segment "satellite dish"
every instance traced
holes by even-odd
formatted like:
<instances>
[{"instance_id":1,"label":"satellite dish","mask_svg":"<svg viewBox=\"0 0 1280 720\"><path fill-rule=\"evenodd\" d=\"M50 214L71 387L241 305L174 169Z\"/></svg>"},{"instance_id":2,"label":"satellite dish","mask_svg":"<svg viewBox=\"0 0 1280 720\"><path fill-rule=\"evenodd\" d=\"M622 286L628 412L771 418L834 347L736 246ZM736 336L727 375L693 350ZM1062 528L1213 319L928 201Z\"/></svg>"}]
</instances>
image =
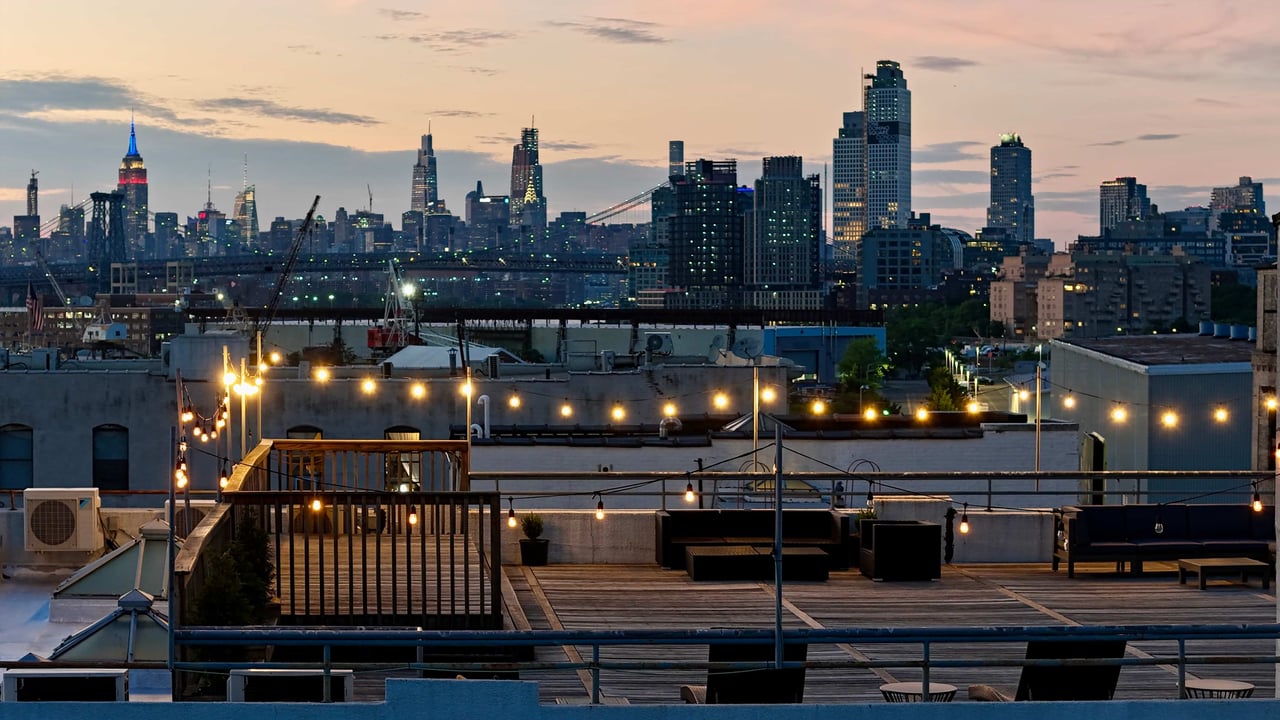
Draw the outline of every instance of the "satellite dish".
<instances>
[{"instance_id":1,"label":"satellite dish","mask_svg":"<svg viewBox=\"0 0 1280 720\"><path fill-rule=\"evenodd\" d=\"M707 355L708 361L715 361L724 345L724 339L723 335L716 334L712 339L709 346Z\"/></svg>"},{"instance_id":2,"label":"satellite dish","mask_svg":"<svg viewBox=\"0 0 1280 720\"><path fill-rule=\"evenodd\" d=\"M758 337L748 336L737 340L733 345L732 350L734 354L746 359L754 359L760 357L762 353L761 343Z\"/></svg>"}]
</instances>

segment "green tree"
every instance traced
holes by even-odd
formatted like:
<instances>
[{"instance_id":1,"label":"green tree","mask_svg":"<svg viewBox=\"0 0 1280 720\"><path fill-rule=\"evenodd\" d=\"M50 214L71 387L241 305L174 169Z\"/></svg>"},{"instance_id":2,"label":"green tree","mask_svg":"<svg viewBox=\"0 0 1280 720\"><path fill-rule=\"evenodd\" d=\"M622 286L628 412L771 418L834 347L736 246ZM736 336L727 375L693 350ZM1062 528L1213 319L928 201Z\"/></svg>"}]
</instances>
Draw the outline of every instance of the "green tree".
<instances>
[{"instance_id":1,"label":"green tree","mask_svg":"<svg viewBox=\"0 0 1280 720\"><path fill-rule=\"evenodd\" d=\"M271 581L274 575L274 571L268 534L259 524L257 514L251 510L246 513L237 526L235 537L231 545L230 551L236 562L236 572L240 582L240 593L251 612L253 622L264 623L268 619L266 609L272 597Z\"/></svg>"},{"instance_id":2,"label":"green tree","mask_svg":"<svg viewBox=\"0 0 1280 720\"><path fill-rule=\"evenodd\" d=\"M1250 325L1256 323L1256 289L1236 283L1228 284L1212 285L1211 294L1212 319L1216 322Z\"/></svg>"},{"instance_id":3,"label":"green tree","mask_svg":"<svg viewBox=\"0 0 1280 720\"><path fill-rule=\"evenodd\" d=\"M846 392L857 392L862 384L873 390L882 386L884 372L888 366L888 360L880 350L874 338L864 337L850 341L837 365L837 374Z\"/></svg>"},{"instance_id":4,"label":"green tree","mask_svg":"<svg viewBox=\"0 0 1280 720\"><path fill-rule=\"evenodd\" d=\"M945 366L936 366L929 372L928 381L931 391L929 406L932 410L944 411L961 409L965 401L965 392Z\"/></svg>"}]
</instances>

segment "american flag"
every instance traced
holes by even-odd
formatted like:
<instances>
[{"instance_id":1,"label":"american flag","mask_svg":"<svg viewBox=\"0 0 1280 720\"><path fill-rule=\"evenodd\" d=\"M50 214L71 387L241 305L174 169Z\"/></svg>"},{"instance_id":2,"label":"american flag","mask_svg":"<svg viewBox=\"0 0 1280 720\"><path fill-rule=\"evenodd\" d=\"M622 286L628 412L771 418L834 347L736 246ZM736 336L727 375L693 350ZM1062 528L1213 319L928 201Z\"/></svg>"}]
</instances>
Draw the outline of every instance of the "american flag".
<instances>
[{"instance_id":1,"label":"american flag","mask_svg":"<svg viewBox=\"0 0 1280 720\"><path fill-rule=\"evenodd\" d=\"M29 281L26 302L26 307L29 317L29 323L31 332L42 332L44 323L43 310L43 299L35 293L32 285Z\"/></svg>"}]
</instances>

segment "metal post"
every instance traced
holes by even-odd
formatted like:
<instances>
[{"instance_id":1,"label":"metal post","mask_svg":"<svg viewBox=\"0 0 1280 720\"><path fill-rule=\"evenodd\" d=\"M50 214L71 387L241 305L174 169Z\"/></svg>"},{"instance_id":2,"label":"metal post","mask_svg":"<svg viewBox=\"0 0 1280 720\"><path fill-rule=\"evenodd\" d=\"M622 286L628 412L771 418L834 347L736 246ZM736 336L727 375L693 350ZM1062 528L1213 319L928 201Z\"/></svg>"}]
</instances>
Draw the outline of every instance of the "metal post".
<instances>
[{"instance_id":1,"label":"metal post","mask_svg":"<svg viewBox=\"0 0 1280 720\"><path fill-rule=\"evenodd\" d=\"M929 662L930 656L930 642L926 639L923 643L922 657L923 661L922 670L922 702L931 702L930 691L930 666Z\"/></svg>"},{"instance_id":2,"label":"metal post","mask_svg":"<svg viewBox=\"0 0 1280 720\"><path fill-rule=\"evenodd\" d=\"M753 443L752 472L756 472L758 468L759 432L759 423L760 419L759 414L760 407L759 390L759 367L753 365L753 412L752 416L753 422Z\"/></svg>"},{"instance_id":3,"label":"metal post","mask_svg":"<svg viewBox=\"0 0 1280 720\"><path fill-rule=\"evenodd\" d=\"M1035 456L1034 471L1040 472L1041 438L1041 398L1042 376L1042 363L1038 358L1036 369L1036 374L1035 378L1036 384L1035 425ZM1040 488L1040 480L1038 476L1036 479L1036 491L1038 492Z\"/></svg>"},{"instance_id":4,"label":"metal post","mask_svg":"<svg viewBox=\"0 0 1280 720\"><path fill-rule=\"evenodd\" d=\"M262 399L260 395L257 400L256 411L257 416L256 429L256 441L261 443L262 437ZM262 353L262 335L260 331L256 334L256 355L259 369L257 370L257 374L261 374L261 369L265 364ZM259 395L265 390L265 384L259 388Z\"/></svg>"},{"instance_id":5,"label":"metal post","mask_svg":"<svg viewBox=\"0 0 1280 720\"><path fill-rule=\"evenodd\" d=\"M241 362L240 381L241 385L240 400L240 416L241 420L240 439L240 458L243 458L247 453L247 424L246 420L247 386L247 382L246 359L242 357ZM233 455L233 463L235 459Z\"/></svg>"},{"instance_id":6,"label":"metal post","mask_svg":"<svg viewBox=\"0 0 1280 720\"><path fill-rule=\"evenodd\" d=\"M782 612L783 574L782 534L783 530L783 509L782 437L781 424L775 423L775 448L774 499L775 503L774 554L775 589L775 667L781 669L783 665L783 616Z\"/></svg>"},{"instance_id":7,"label":"metal post","mask_svg":"<svg viewBox=\"0 0 1280 720\"><path fill-rule=\"evenodd\" d=\"M591 704L600 704L600 647L599 643L594 643L592 649L592 668L591 675L592 679L591 698Z\"/></svg>"}]
</instances>

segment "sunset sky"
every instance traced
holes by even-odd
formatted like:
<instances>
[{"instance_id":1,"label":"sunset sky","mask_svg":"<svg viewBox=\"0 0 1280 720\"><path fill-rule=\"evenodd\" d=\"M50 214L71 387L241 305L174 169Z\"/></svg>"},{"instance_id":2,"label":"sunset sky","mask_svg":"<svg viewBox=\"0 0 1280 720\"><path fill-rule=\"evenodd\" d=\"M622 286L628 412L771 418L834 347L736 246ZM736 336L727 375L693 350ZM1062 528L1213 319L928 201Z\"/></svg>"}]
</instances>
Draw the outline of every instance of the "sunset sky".
<instances>
[{"instance_id":1,"label":"sunset sky","mask_svg":"<svg viewBox=\"0 0 1280 720\"><path fill-rule=\"evenodd\" d=\"M1097 185L1104 179L1134 174L1163 210L1208 203L1209 188L1248 174L1272 187L1280 181L1280 81L1280 6L1254 2L1093 0L1054 1L906 0L897 3L825 0L576 0L460 2L237 0L197 3L163 0L3 3L0 24L6 28L0 65L0 226L24 211L24 187L32 168L40 170L41 216L55 217L59 205L114 186L132 107L150 180L151 210L193 215L204 204L209 173L214 205L229 214L246 155L264 229L274 216L300 217L318 193L323 215L366 207L370 187L375 207L395 222L407 207L414 148L432 123L443 196L455 214L463 215L463 194L481 179L490 194L506 193L512 144L533 116L540 131L549 211L599 210L664 180L667 139L684 139L687 158L738 158L742 184L755 180L762 155L803 154L808 170L821 173L844 111L860 109L859 76L880 58L900 61L913 94L914 209L970 233L983 225L988 198L988 149L1003 132L1017 131L1033 152L1038 236L1065 242L1097 231Z\"/></svg>"}]
</instances>

